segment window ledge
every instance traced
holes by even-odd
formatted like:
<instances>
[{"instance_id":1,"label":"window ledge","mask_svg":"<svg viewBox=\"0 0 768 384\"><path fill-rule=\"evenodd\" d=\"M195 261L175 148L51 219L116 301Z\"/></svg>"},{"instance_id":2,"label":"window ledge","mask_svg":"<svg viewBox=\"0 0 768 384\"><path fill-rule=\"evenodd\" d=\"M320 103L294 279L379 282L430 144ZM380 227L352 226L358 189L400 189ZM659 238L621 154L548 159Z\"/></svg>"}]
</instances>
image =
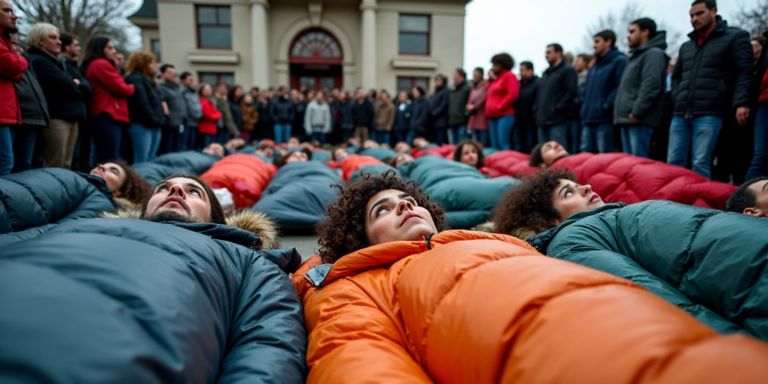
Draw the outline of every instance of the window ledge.
<instances>
[{"instance_id":1,"label":"window ledge","mask_svg":"<svg viewBox=\"0 0 768 384\"><path fill-rule=\"evenodd\" d=\"M188 52L188 60L192 63L215 64L239 64L239 54L230 50L200 49L194 51Z\"/></svg>"},{"instance_id":2,"label":"window ledge","mask_svg":"<svg viewBox=\"0 0 768 384\"><path fill-rule=\"evenodd\" d=\"M439 62L436 60L430 59L427 57L395 57L391 62L391 66L396 69L422 69L433 70L439 68Z\"/></svg>"}]
</instances>

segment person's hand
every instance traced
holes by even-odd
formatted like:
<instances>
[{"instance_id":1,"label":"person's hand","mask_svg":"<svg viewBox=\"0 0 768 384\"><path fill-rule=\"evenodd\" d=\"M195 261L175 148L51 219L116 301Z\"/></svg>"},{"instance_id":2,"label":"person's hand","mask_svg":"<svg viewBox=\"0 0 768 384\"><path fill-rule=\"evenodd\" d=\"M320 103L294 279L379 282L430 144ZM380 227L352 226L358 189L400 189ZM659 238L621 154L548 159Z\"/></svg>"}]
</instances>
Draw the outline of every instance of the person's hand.
<instances>
[{"instance_id":1,"label":"person's hand","mask_svg":"<svg viewBox=\"0 0 768 384\"><path fill-rule=\"evenodd\" d=\"M744 106L737 108L736 114L736 118L739 125L744 125L746 124L749 117L750 112L750 108L745 106Z\"/></svg>"},{"instance_id":2,"label":"person's hand","mask_svg":"<svg viewBox=\"0 0 768 384\"><path fill-rule=\"evenodd\" d=\"M495 80L497 77L495 73L492 70L488 72L488 76L489 80Z\"/></svg>"},{"instance_id":3,"label":"person's hand","mask_svg":"<svg viewBox=\"0 0 768 384\"><path fill-rule=\"evenodd\" d=\"M471 112L474 108L474 106L470 104L468 104L465 109L467 112Z\"/></svg>"},{"instance_id":4,"label":"person's hand","mask_svg":"<svg viewBox=\"0 0 768 384\"><path fill-rule=\"evenodd\" d=\"M162 101L162 105L164 112L164 114L168 115L169 114L169 110L168 105L166 101Z\"/></svg>"},{"instance_id":5,"label":"person's hand","mask_svg":"<svg viewBox=\"0 0 768 384\"><path fill-rule=\"evenodd\" d=\"M631 121L635 122L639 122L641 121L632 114L630 114L629 117Z\"/></svg>"},{"instance_id":6,"label":"person's hand","mask_svg":"<svg viewBox=\"0 0 768 384\"><path fill-rule=\"evenodd\" d=\"M79 79L73 79L74 83L78 85L80 84L80 83Z\"/></svg>"}]
</instances>

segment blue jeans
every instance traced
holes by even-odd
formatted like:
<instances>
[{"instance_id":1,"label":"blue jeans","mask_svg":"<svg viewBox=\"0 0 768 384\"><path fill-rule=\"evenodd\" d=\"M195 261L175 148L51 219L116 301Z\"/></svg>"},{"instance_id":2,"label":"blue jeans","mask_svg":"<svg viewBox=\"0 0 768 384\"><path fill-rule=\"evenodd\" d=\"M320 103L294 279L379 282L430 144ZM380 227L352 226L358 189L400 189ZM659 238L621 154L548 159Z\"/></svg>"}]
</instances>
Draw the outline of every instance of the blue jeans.
<instances>
[{"instance_id":1,"label":"blue jeans","mask_svg":"<svg viewBox=\"0 0 768 384\"><path fill-rule=\"evenodd\" d=\"M432 133L431 131L432 140L436 145L441 146L447 143L447 128L433 128Z\"/></svg>"},{"instance_id":2,"label":"blue jeans","mask_svg":"<svg viewBox=\"0 0 768 384\"><path fill-rule=\"evenodd\" d=\"M561 124L547 127L542 127L538 128L538 139L539 143L544 143L550 141L554 141L556 142L565 148L568 148L569 140L568 142L568 137L570 126L570 122L566 122Z\"/></svg>"},{"instance_id":3,"label":"blue jeans","mask_svg":"<svg viewBox=\"0 0 768 384\"><path fill-rule=\"evenodd\" d=\"M768 175L768 104L763 104L758 107L755 121L754 140L754 152L752 162L745 178L745 180L750 180L757 177Z\"/></svg>"},{"instance_id":4,"label":"blue jeans","mask_svg":"<svg viewBox=\"0 0 768 384\"><path fill-rule=\"evenodd\" d=\"M30 169L32 164L37 133L37 127L31 126L21 126L11 127L10 134L13 145L13 151L14 161L12 173L21 172Z\"/></svg>"},{"instance_id":5,"label":"blue jeans","mask_svg":"<svg viewBox=\"0 0 768 384\"><path fill-rule=\"evenodd\" d=\"M400 142L404 142L408 143L408 139L409 131L407 130L396 130L395 133L395 137L396 143Z\"/></svg>"},{"instance_id":6,"label":"blue jeans","mask_svg":"<svg viewBox=\"0 0 768 384\"><path fill-rule=\"evenodd\" d=\"M202 148L204 148L211 144L216 142L216 137L218 137L214 134L199 134L198 136L197 134L198 140L197 147Z\"/></svg>"},{"instance_id":7,"label":"blue jeans","mask_svg":"<svg viewBox=\"0 0 768 384\"><path fill-rule=\"evenodd\" d=\"M578 154L580 151L581 134L582 128L580 119L575 119L570 121L570 134L571 144L568 150L571 154Z\"/></svg>"},{"instance_id":8,"label":"blue jeans","mask_svg":"<svg viewBox=\"0 0 768 384\"><path fill-rule=\"evenodd\" d=\"M450 128L451 140L451 144L456 145L462 140L466 139L467 125L460 125L458 126L451 126Z\"/></svg>"},{"instance_id":9,"label":"blue jeans","mask_svg":"<svg viewBox=\"0 0 768 384\"><path fill-rule=\"evenodd\" d=\"M514 129L513 133L514 141L514 150L520 152L525 153L529 153L533 148L536 144L536 131L529 127L525 127L517 124Z\"/></svg>"},{"instance_id":10,"label":"blue jeans","mask_svg":"<svg viewBox=\"0 0 768 384\"><path fill-rule=\"evenodd\" d=\"M491 147L501 150L511 150L511 139L512 129L515 124L515 115L507 115L488 119L489 125L489 136L490 134Z\"/></svg>"},{"instance_id":11,"label":"blue jeans","mask_svg":"<svg viewBox=\"0 0 768 384\"><path fill-rule=\"evenodd\" d=\"M94 140L94 147L96 151L96 162L102 164L109 161L120 158L120 151L123 138L123 127L109 115L105 114L100 115L92 118L90 122L91 126L91 130Z\"/></svg>"},{"instance_id":12,"label":"blue jeans","mask_svg":"<svg viewBox=\"0 0 768 384\"><path fill-rule=\"evenodd\" d=\"M390 145L391 135L390 131L386 131L382 130L383 131L371 131L373 132L371 133L376 132L376 138L375 140L380 144L385 144Z\"/></svg>"},{"instance_id":13,"label":"blue jeans","mask_svg":"<svg viewBox=\"0 0 768 384\"><path fill-rule=\"evenodd\" d=\"M274 128L275 142L278 144L286 143L290 139L291 133L291 128L292 130L291 124L283 124L275 123Z\"/></svg>"},{"instance_id":14,"label":"blue jeans","mask_svg":"<svg viewBox=\"0 0 768 384\"><path fill-rule=\"evenodd\" d=\"M131 123L127 131L132 143L133 155L133 164L137 164L146 162L154 158L160 145L160 141L162 136L162 132L160 128L151 128L135 123Z\"/></svg>"},{"instance_id":15,"label":"blue jeans","mask_svg":"<svg viewBox=\"0 0 768 384\"><path fill-rule=\"evenodd\" d=\"M217 142L223 145L230 139L230 136L226 129L219 129L216 135L216 142Z\"/></svg>"},{"instance_id":16,"label":"blue jeans","mask_svg":"<svg viewBox=\"0 0 768 384\"><path fill-rule=\"evenodd\" d=\"M311 141L318 141L322 144L326 143L325 142L325 134L321 131L314 131L312 132Z\"/></svg>"},{"instance_id":17,"label":"blue jeans","mask_svg":"<svg viewBox=\"0 0 768 384\"><path fill-rule=\"evenodd\" d=\"M183 135L183 138L180 144L179 149L180 151L193 150L197 150L197 141L198 129L196 126L192 126L187 124L185 127L185 131Z\"/></svg>"},{"instance_id":18,"label":"blue jeans","mask_svg":"<svg viewBox=\"0 0 768 384\"><path fill-rule=\"evenodd\" d=\"M638 124L636 125L626 125L621 127L621 131L623 150L626 153L645 158L649 158L650 154L651 143L653 135L653 128L643 124Z\"/></svg>"},{"instance_id":19,"label":"blue jeans","mask_svg":"<svg viewBox=\"0 0 768 384\"><path fill-rule=\"evenodd\" d=\"M588 124L583 126L581 134L581 139L580 148L581 152L596 153L612 153L614 150L614 127L612 123L604 123L602 124L592 125Z\"/></svg>"},{"instance_id":20,"label":"blue jeans","mask_svg":"<svg viewBox=\"0 0 768 384\"><path fill-rule=\"evenodd\" d=\"M0 126L0 176L6 175L10 174L13 168L14 163L13 146L13 141L11 137L10 126Z\"/></svg>"},{"instance_id":21,"label":"blue jeans","mask_svg":"<svg viewBox=\"0 0 768 384\"><path fill-rule=\"evenodd\" d=\"M670 132L668 152L668 163L685 168L689 152L692 146L692 157L693 170L697 173L707 178L711 178L711 155L716 145L719 134L722 128L723 120L721 116L704 116L688 119L678 116L674 116L670 126Z\"/></svg>"},{"instance_id":22,"label":"blue jeans","mask_svg":"<svg viewBox=\"0 0 768 384\"><path fill-rule=\"evenodd\" d=\"M488 147L489 145L489 131L487 130L475 130L471 131L471 137L475 140L481 143L484 147Z\"/></svg>"},{"instance_id":23,"label":"blue jeans","mask_svg":"<svg viewBox=\"0 0 768 384\"><path fill-rule=\"evenodd\" d=\"M183 137L183 133L178 132L175 130L163 129L161 142L164 146L163 149L164 153L170 153L179 151L180 143Z\"/></svg>"}]
</instances>

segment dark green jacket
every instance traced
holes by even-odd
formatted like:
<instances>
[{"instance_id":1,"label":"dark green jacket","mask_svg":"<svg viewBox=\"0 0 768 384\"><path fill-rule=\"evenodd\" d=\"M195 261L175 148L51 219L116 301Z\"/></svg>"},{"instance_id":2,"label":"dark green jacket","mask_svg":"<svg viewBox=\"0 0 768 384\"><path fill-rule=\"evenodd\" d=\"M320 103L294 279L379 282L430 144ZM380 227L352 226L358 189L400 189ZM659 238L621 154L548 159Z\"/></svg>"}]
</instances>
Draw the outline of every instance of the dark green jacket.
<instances>
[{"instance_id":1,"label":"dark green jacket","mask_svg":"<svg viewBox=\"0 0 768 384\"><path fill-rule=\"evenodd\" d=\"M457 84L451 93L449 98L448 119L448 124L451 126L467 125L469 117L466 111L466 107L470 94L471 88L467 81L462 81L461 83Z\"/></svg>"},{"instance_id":2,"label":"dark green jacket","mask_svg":"<svg viewBox=\"0 0 768 384\"><path fill-rule=\"evenodd\" d=\"M684 205L666 201L648 201L634 205L612 204L573 216L560 225L529 240L540 251L548 255L607 272L634 282L685 310L698 319L721 333L744 332L768 341L768 226L768 220L742 215Z\"/></svg>"}]
</instances>

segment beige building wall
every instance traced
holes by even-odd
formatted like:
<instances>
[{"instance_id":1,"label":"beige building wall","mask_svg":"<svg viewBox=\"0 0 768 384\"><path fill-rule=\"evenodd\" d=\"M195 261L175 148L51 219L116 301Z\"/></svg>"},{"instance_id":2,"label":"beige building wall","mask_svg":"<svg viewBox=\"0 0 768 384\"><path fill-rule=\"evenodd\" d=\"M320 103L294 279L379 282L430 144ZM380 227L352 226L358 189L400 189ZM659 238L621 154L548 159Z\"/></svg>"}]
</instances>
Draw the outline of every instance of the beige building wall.
<instances>
[{"instance_id":1,"label":"beige building wall","mask_svg":"<svg viewBox=\"0 0 768 384\"><path fill-rule=\"evenodd\" d=\"M196 75L201 72L233 73L237 83L247 87L254 85L251 12L254 0L157 0L157 29L147 25L142 28L144 49L151 49L150 39L160 38L163 62L174 64L178 72L189 71ZM462 65L464 49L464 8L467 1L449 0L442 2L417 2L377 0L376 5L376 62L375 86L395 92L397 76L430 77L430 85L437 72L450 76L454 69ZM291 43L302 31L318 27L330 32L339 41L343 54L342 76L343 86L349 89L362 85L361 69L362 17L359 0L349 0L318 2L299 0L270 0L266 8L268 25L254 30L267 30L268 60L269 84L257 84L263 87L269 86L290 85L290 64L288 60ZM230 5L232 18L232 50L198 49L195 4L208 5ZM398 16L402 13L431 15L430 52L429 56L404 56L398 54Z\"/></svg>"}]
</instances>

